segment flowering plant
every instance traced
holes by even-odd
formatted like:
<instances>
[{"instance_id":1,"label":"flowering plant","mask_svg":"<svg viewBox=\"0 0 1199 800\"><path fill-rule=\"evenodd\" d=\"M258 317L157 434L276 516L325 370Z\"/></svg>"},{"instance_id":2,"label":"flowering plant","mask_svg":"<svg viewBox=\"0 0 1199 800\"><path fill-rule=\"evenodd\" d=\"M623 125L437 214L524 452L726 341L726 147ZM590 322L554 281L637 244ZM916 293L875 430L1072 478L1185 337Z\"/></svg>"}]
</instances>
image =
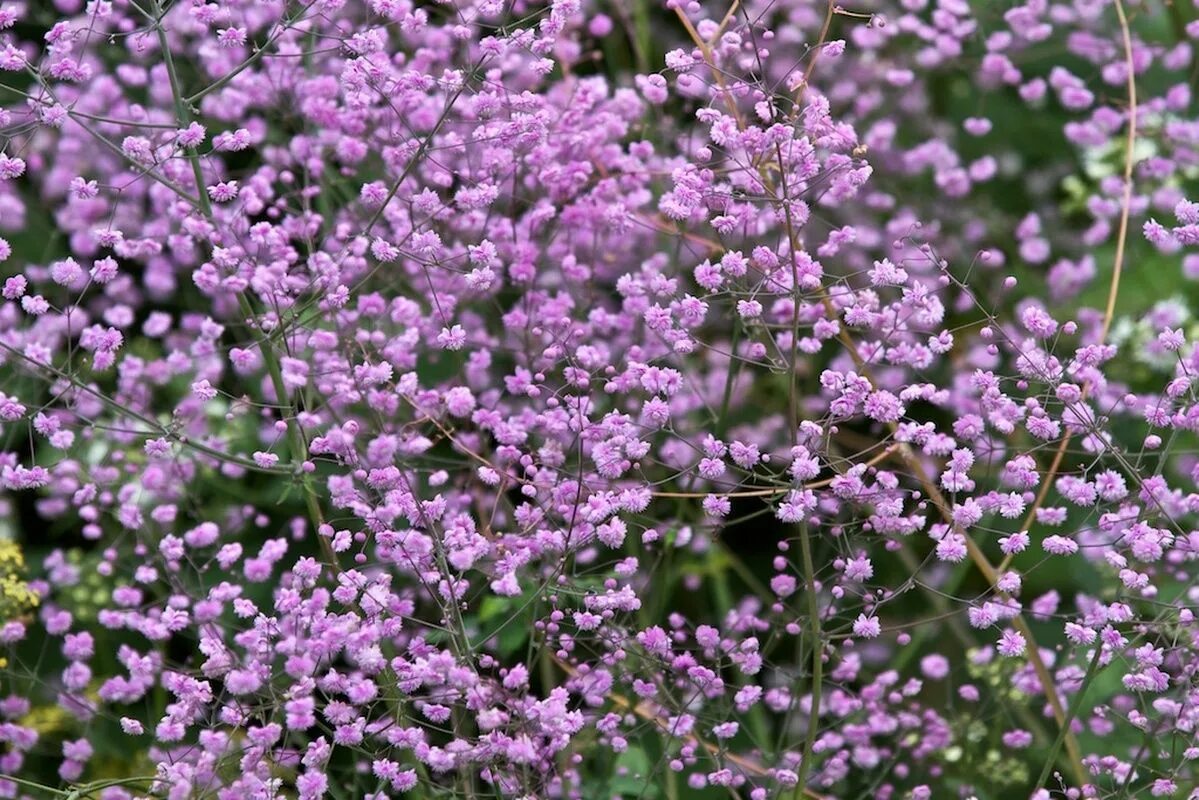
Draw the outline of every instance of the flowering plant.
<instances>
[{"instance_id":1,"label":"flowering plant","mask_svg":"<svg viewBox=\"0 0 1199 800\"><path fill-rule=\"evenodd\" d=\"M1199 270L1199 125L1194 106L1196 11L1178 0L854 0L437 0L0 0L0 798L663 798L1197 797L1199 466L1193 309Z\"/></svg>"}]
</instances>

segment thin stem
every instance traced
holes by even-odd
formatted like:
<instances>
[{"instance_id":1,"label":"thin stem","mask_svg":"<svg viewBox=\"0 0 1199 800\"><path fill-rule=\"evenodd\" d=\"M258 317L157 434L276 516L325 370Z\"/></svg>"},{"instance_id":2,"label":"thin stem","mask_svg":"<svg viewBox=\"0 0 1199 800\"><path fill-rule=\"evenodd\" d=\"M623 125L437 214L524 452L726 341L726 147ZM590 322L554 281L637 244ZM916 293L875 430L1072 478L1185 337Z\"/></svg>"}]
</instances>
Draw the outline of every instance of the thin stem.
<instances>
[{"instance_id":1,"label":"thin stem","mask_svg":"<svg viewBox=\"0 0 1199 800\"><path fill-rule=\"evenodd\" d=\"M634 703L619 693L609 691L605 696L612 704L652 724L660 730L673 736L678 735L671 723L645 702ZM692 733L681 737L684 741L700 747L713 756L718 754L748 774L763 777L772 773L754 760L725 751ZM570 678L578 677L579 671L564 661L553 655L553 660ZM824 795L805 787L798 786L797 791L810 800L832 800Z\"/></svg>"},{"instance_id":2,"label":"thin stem","mask_svg":"<svg viewBox=\"0 0 1199 800\"><path fill-rule=\"evenodd\" d=\"M222 88L247 69L259 61L279 38L296 23L311 6L309 3L295 18L285 20L281 25L281 29L268 38L261 46L257 46L249 58L205 88L186 98L186 104L192 105L209 94Z\"/></svg>"},{"instance_id":3,"label":"thin stem","mask_svg":"<svg viewBox=\"0 0 1199 800\"><path fill-rule=\"evenodd\" d=\"M90 395L112 409L151 428L151 431L136 431L138 435L160 435L212 458L258 472L273 474L293 474L295 470L288 466L263 467L252 460L218 450L179 434L162 425L155 420L128 407L79 380L72 375L52 365L39 362L0 340L0 347L9 353L26 361L36 368L43 369L68 382L77 389Z\"/></svg>"},{"instance_id":4,"label":"thin stem","mask_svg":"<svg viewBox=\"0 0 1199 800\"><path fill-rule=\"evenodd\" d=\"M1100 345L1106 341L1114 319L1125 257L1132 201L1134 154L1137 139L1138 103L1130 28L1123 5L1122 0L1115 0L1114 4L1121 30L1127 76L1128 118L1126 149L1123 168L1123 188L1113 267L1099 340ZM1035 520L1038 511L1045 501L1061 466L1072 437L1068 429L1063 436L1033 504L1024 518L1021 529L1026 531ZM1091 390L1091 381L1085 381L1080 402L1085 401ZM1013 559L1010 554L1002 563L999 570L1004 571Z\"/></svg>"},{"instance_id":5,"label":"thin stem","mask_svg":"<svg viewBox=\"0 0 1199 800\"><path fill-rule=\"evenodd\" d=\"M818 60L827 38L836 7L833 0L828 0L825 15L819 36L800 84L797 88L793 113L797 115L801 111L803 99Z\"/></svg>"},{"instance_id":6,"label":"thin stem","mask_svg":"<svg viewBox=\"0 0 1199 800\"><path fill-rule=\"evenodd\" d=\"M813 639L811 671L811 697L805 738L798 773L797 792L805 792L815 742L818 732L823 676L823 639L814 567L808 526L805 521L801 526L800 542L803 574L806 588L808 611L808 634Z\"/></svg>"},{"instance_id":7,"label":"thin stem","mask_svg":"<svg viewBox=\"0 0 1199 800\"><path fill-rule=\"evenodd\" d=\"M1098 670L1103 649L1102 644L1097 641L1095 651L1076 697L1066 717L1065 724L1059 731L1047 754L1046 760L1034 789L1043 787L1051 772L1053 764L1066 736L1067 731L1082 708L1084 698Z\"/></svg>"},{"instance_id":8,"label":"thin stem","mask_svg":"<svg viewBox=\"0 0 1199 800\"><path fill-rule=\"evenodd\" d=\"M1138 102L1135 78L1135 65L1129 25L1122 0L1113 0L1121 30L1127 75L1128 117L1126 148L1123 176L1123 195L1112 274L1101 334L1100 342L1106 341L1113 321L1124 261L1132 200L1134 153L1137 137Z\"/></svg>"},{"instance_id":9,"label":"thin stem","mask_svg":"<svg viewBox=\"0 0 1199 800\"><path fill-rule=\"evenodd\" d=\"M166 31L161 23L162 11L161 0L156 0L156 6L159 16L155 21L156 31L174 101L177 122L180 128L186 128L192 121L188 107L183 98L178 76ZM184 149L192 168L197 188L197 199L201 213L212 222L213 216L212 207L206 189L198 151L192 145Z\"/></svg>"},{"instance_id":10,"label":"thin stem","mask_svg":"<svg viewBox=\"0 0 1199 800\"><path fill-rule=\"evenodd\" d=\"M331 544L321 532L325 522L312 477L306 470L308 459L307 443L298 416L283 378L280 364L268 337L257 335L261 352L279 404L283 407L293 458L300 466L300 481L305 498L306 508L325 561L336 572L340 571L339 563ZM154 22L174 101L176 116L180 129L189 126L192 119L183 95L166 32L161 23L161 0L156 0L156 8L160 16ZM186 149L197 185L200 212L215 228L217 224L206 190L199 155L193 146ZM259 329L254 323L257 315L249 298L244 291L237 293L238 302L247 324L256 335Z\"/></svg>"}]
</instances>

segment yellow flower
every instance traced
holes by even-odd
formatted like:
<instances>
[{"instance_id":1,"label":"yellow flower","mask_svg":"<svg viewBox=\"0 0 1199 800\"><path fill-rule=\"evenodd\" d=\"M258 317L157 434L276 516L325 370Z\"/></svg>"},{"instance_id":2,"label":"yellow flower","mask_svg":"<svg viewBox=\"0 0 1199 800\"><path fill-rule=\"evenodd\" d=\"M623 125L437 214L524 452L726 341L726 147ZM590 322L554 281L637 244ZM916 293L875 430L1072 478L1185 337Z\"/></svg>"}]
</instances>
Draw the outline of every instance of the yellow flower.
<instances>
[{"instance_id":1,"label":"yellow flower","mask_svg":"<svg viewBox=\"0 0 1199 800\"><path fill-rule=\"evenodd\" d=\"M73 723L74 719L64 708L56 705L36 706L18 722L21 726L31 728L44 735L67 728Z\"/></svg>"},{"instance_id":2,"label":"yellow flower","mask_svg":"<svg viewBox=\"0 0 1199 800\"><path fill-rule=\"evenodd\" d=\"M29 586L24 579L25 561L19 545L11 540L0 540L0 622L15 618L37 607L40 598Z\"/></svg>"},{"instance_id":3,"label":"yellow flower","mask_svg":"<svg viewBox=\"0 0 1199 800\"><path fill-rule=\"evenodd\" d=\"M0 539L0 573L13 572L19 572L24 570L25 564L22 551L20 547L15 541L8 539Z\"/></svg>"}]
</instances>

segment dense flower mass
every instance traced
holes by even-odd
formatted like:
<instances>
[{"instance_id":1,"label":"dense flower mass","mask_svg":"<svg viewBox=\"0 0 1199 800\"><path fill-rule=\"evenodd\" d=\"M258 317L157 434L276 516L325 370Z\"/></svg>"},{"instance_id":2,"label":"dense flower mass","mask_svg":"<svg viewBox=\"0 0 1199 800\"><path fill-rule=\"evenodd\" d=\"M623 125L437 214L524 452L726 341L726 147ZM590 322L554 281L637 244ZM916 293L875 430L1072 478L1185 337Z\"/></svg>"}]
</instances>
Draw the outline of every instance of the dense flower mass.
<instances>
[{"instance_id":1,"label":"dense flower mass","mask_svg":"<svg viewBox=\"0 0 1199 800\"><path fill-rule=\"evenodd\" d=\"M1199 10L1182 0L313 0L0 0L0 798L203 798L842 799L1199 797L1199 245Z\"/></svg>"}]
</instances>

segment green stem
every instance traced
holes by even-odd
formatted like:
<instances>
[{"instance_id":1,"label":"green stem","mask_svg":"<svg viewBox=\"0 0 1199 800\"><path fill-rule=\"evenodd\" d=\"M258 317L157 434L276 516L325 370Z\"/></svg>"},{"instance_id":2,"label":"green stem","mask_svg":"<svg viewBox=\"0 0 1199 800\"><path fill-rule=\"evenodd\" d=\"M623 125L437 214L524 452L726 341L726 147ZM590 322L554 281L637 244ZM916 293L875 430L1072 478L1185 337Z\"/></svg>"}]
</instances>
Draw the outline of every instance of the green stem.
<instances>
[{"instance_id":1,"label":"green stem","mask_svg":"<svg viewBox=\"0 0 1199 800\"><path fill-rule=\"evenodd\" d=\"M735 608L735 602L727 572L721 564L713 571L714 589L718 608L722 610L724 617ZM763 705L755 704L750 709L748 716L749 727L752 732L752 737L764 747L770 742L768 724ZM743 687L747 682L747 677L737 668L734 679L738 688Z\"/></svg>"},{"instance_id":2,"label":"green stem","mask_svg":"<svg viewBox=\"0 0 1199 800\"><path fill-rule=\"evenodd\" d=\"M1097 641L1094 654L1074 702L1069 709L1059 729L1058 734L1050 748L1040 775L1034 788L1044 787L1061 748L1074 720L1080 711L1087 691L1093 679L1097 673L1103 648L1101 642Z\"/></svg>"},{"instance_id":3,"label":"green stem","mask_svg":"<svg viewBox=\"0 0 1199 800\"><path fill-rule=\"evenodd\" d=\"M305 497L307 511L326 562L336 572L340 571L337 559L328 540L319 533L324 521L311 475L304 470L308 457L307 443L296 412L285 385L279 363L268 337L258 336L260 349L287 426L293 461L300 466L300 481ZM181 129L191 124L192 118L182 91L165 29L162 25L162 0L156 0L155 7L158 17L153 20L173 96L177 123ZM216 221L206 189L199 155L193 146L185 149L191 164L198 191L199 210L215 229ZM260 330L252 324L257 315L249 298L244 292L238 292L238 302L247 323L257 336Z\"/></svg>"},{"instance_id":4,"label":"green stem","mask_svg":"<svg viewBox=\"0 0 1199 800\"><path fill-rule=\"evenodd\" d=\"M729 427L728 414L733 386L741 364L737 356L737 348L740 342L741 330L741 325L738 320L734 325L730 344L729 361L719 417L716 422L716 438L723 439Z\"/></svg>"},{"instance_id":5,"label":"green stem","mask_svg":"<svg viewBox=\"0 0 1199 800\"><path fill-rule=\"evenodd\" d=\"M335 573L340 572L339 562L328 539L318 533L325 522L311 475L303 469L309 458L307 443L299 418L283 379L280 364L273 349L264 337L260 337L260 349L279 404L286 413L285 421L287 425L292 460L300 465L299 475L309 517L314 526L316 535L326 562ZM248 323L256 317L251 302L244 292L238 292L239 305Z\"/></svg>"},{"instance_id":6,"label":"green stem","mask_svg":"<svg viewBox=\"0 0 1199 800\"><path fill-rule=\"evenodd\" d=\"M157 0L156 7L159 16L155 21L156 31L173 96L178 128L185 128L191 124L192 119L183 96L166 32L161 23L161 18L163 13L161 1ZM197 187L197 198L201 212L211 223L213 220L213 212L204 181L202 167L198 153L194 147L187 147L185 151L190 162Z\"/></svg>"},{"instance_id":7,"label":"green stem","mask_svg":"<svg viewBox=\"0 0 1199 800\"><path fill-rule=\"evenodd\" d=\"M814 566L808 524L803 522L800 531L802 566L807 595L809 635L813 638L811 672L811 698L806 735L803 747L794 797L798 799L803 796L810 768L815 741L818 732L823 675L823 657L822 632Z\"/></svg>"}]
</instances>

